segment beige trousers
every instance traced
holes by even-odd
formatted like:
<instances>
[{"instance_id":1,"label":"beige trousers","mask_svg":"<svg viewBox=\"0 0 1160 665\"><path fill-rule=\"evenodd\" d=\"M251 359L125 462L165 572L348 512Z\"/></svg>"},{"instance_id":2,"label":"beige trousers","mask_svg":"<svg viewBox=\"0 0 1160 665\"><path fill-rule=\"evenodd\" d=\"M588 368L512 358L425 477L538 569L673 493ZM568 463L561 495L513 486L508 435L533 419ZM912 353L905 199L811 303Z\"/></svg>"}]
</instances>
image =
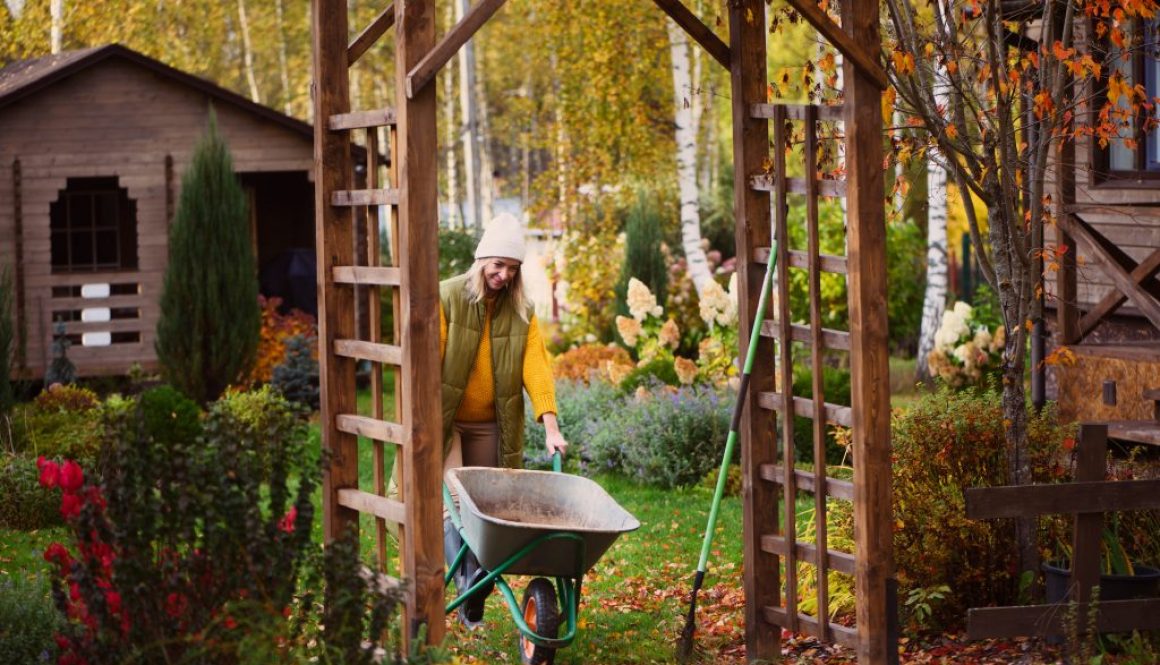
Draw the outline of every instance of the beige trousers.
<instances>
[{"instance_id":1,"label":"beige trousers","mask_svg":"<svg viewBox=\"0 0 1160 665\"><path fill-rule=\"evenodd\" d=\"M499 435L497 422L467 422L455 421L451 450L444 461L444 474L449 469L471 466L494 467L499 466ZM459 504L457 493L449 487L453 501L458 508ZM444 520L449 518L448 510L444 508Z\"/></svg>"}]
</instances>

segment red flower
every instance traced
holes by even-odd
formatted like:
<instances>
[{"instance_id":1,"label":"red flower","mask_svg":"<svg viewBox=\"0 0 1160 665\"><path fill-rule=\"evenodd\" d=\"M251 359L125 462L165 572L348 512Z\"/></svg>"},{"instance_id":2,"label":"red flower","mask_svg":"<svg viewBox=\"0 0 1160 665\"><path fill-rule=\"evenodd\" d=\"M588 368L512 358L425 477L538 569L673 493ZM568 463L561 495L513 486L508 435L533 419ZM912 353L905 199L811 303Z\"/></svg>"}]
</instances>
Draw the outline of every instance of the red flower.
<instances>
[{"instance_id":1,"label":"red flower","mask_svg":"<svg viewBox=\"0 0 1160 665\"><path fill-rule=\"evenodd\" d=\"M121 596L119 592L111 590L107 590L105 593L105 599L109 612L114 615L120 614L122 608L121 603Z\"/></svg>"},{"instance_id":2,"label":"red flower","mask_svg":"<svg viewBox=\"0 0 1160 665\"><path fill-rule=\"evenodd\" d=\"M291 533L295 530L295 523L297 516L297 510L296 506L292 506L287 513L283 516L279 522L278 527L282 532Z\"/></svg>"},{"instance_id":3,"label":"red flower","mask_svg":"<svg viewBox=\"0 0 1160 665\"><path fill-rule=\"evenodd\" d=\"M224 624L227 629L232 630L238 626L237 622L231 615L227 615L224 620Z\"/></svg>"},{"instance_id":4,"label":"red flower","mask_svg":"<svg viewBox=\"0 0 1160 665\"><path fill-rule=\"evenodd\" d=\"M83 485L84 480L83 471L79 464L72 460L67 460L60 470L59 483L62 489L66 492L75 492L80 489Z\"/></svg>"},{"instance_id":5,"label":"red flower","mask_svg":"<svg viewBox=\"0 0 1160 665\"><path fill-rule=\"evenodd\" d=\"M40 472L39 482L42 487L49 488L54 488L58 486L60 479L60 468L57 463L40 456L37 461L37 465Z\"/></svg>"},{"instance_id":6,"label":"red flower","mask_svg":"<svg viewBox=\"0 0 1160 665\"><path fill-rule=\"evenodd\" d=\"M46 561L57 565L62 569L62 573L71 566L72 558L65 546L58 542L54 542L49 545L44 552L43 557Z\"/></svg>"},{"instance_id":7,"label":"red flower","mask_svg":"<svg viewBox=\"0 0 1160 665\"><path fill-rule=\"evenodd\" d=\"M172 618L178 618L182 616L188 608L188 600L183 594L172 592L167 596L165 608L166 613Z\"/></svg>"},{"instance_id":8,"label":"red flower","mask_svg":"<svg viewBox=\"0 0 1160 665\"><path fill-rule=\"evenodd\" d=\"M62 495L60 511L62 516L66 519L71 519L79 516L82 506L82 500L77 494L67 493Z\"/></svg>"}]
</instances>

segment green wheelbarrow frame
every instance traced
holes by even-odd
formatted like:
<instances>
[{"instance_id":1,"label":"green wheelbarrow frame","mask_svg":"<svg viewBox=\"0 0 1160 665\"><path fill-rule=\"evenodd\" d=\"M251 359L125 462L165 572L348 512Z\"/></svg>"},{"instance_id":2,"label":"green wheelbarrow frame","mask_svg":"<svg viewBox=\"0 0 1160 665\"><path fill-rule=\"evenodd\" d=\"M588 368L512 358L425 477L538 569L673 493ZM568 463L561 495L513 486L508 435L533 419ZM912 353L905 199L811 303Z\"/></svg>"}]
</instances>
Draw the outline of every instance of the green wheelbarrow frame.
<instances>
[{"instance_id":1,"label":"green wheelbarrow frame","mask_svg":"<svg viewBox=\"0 0 1160 665\"><path fill-rule=\"evenodd\" d=\"M563 637L549 638L537 634L527 625L514 593L502 576L515 563L544 543L553 540L570 540L576 544L576 561L583 562L585 558L585 543L582 537L574 533L562 531L541 535L525 545L492 570L484 577L446 605L445 612L449 614L455 610L477 591L493 581L499 587L518 630L527 640L540 647L558 649L568 647L576 638L578 609L582 586L583 572L571 577L555 576L558 601L564 610L567 631ZM453 524L461 536L462 544L452 563L448 567L444 578L445 587L449 585L455 572L461 565L469 549L460 515L448 488L444 483L443 488L443 500ZM553 455L553 472L562 473L562 464L559 452Z\"/></svg>"}]
</instances>

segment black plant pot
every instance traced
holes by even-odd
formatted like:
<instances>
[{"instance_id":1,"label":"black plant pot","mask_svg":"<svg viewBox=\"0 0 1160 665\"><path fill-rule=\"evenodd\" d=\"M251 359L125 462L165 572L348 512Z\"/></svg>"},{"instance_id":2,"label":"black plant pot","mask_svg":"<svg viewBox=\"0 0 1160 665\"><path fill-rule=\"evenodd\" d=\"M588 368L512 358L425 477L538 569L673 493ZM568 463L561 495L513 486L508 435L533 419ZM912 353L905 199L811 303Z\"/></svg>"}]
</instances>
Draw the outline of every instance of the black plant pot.
<instances>
[{"instance_id":1,"label":"black plant pot","mask_svg":"<svg viewBox=\"0 0 1160 665\"><path fill-rule=\"evenodd\" d=\"M1142 565L1135 565L1135 575L1121 575L1101 574L1099 581L1100 591L1099 600L1125 600L1160 597L1160 569ZM1044 562L1042 566L1046 580L1046 599L1049 604L1061 602L1066 598L1068 588L1071 582L1071 571L1069 567L1070 562Z\"/></svg>"}]
</instances>

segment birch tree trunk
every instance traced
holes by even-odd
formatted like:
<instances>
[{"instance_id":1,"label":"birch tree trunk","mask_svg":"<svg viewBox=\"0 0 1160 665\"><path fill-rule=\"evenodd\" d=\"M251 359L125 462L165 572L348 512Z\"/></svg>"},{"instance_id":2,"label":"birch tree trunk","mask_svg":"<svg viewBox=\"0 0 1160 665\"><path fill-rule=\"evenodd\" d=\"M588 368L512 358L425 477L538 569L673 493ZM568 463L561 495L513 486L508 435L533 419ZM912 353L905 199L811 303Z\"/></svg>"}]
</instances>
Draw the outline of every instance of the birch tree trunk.
<instances>
[{"instance_id":1,"label":"birch tree trunk","mask_svg":"<svg viewBox=\"0 0 1160 665\"><path fill-rule=\"evenodd\" d=\"M290 84L287 55L287 48L284 21L284 13L283 0L277 0L275 5L278 40L279 69L283 100L283 112L287 115L292 115L292 94Z\"/></svg>"},{"instance_id":2,"label":"birch tree trunk","mask_svg":"<svg viewBox=\"0 0 1160 665\"><path fill-rule=\"evenodd\" d=\"M694 123L693 105L690 100L693 92L687 34L674 22L669 19L666 23L670 45L674 94L676 150L682 244L690 276L698 293L702 292L706 284L712 279L702 241L699 210L699 191L696 174L697 140L697 127Z\"/></svg>"},{"instance_id":3,"label":"birch tree trunk","mask_svg":"<svg viewBox=\"0 0 1160 665\"><path fill-rule=\"evenodd\" d=\"M472 228L477 228L481 222L481 213L479 195L481 166L477 140L478 126L475 99L475 55L473 42L469 40L460 50L459 65L459 86L462 121L461 138L465 170L465 186L466 204L464 210L465 225ZM462 20L469 8L469 0L455 0L456 21Z\"/></svg>"},{"instance_id":4,"label":"birch tree trunk","mask_svg":"<svg viewBox=\"0 0 1160 665\"><path fill-rule=\"evenodd\" d=\"M916 365L917 380L925 382L931 379L927 359L933 350L935 334L940 326L946 303L948 283L947 230L947 174L940 161L933 154L927 161L927 183L929 199L927 238L927 263L926 281Z\"/></svg>"},{"instance_id":5,"label":"birch tree trunk","mask_svg":"<svg viewBox=\"0 0 1160 665\"><path fill-rule=\"evenodd\" d=\"M248 19L246 13L245 0L237 0L239 24L242 40L244 68L250 92L250 99L256 103L261 103L259 92L255 76L253 61Z\"/></svg>"},{"instance_id":6,"label":"birch tree trunk","mask_svg":"<svg viewBox=\"0 0 1160 665\"><path fill-rule=\"evenodd\" d=\"M50 35L51 42L50 47L52 54L58 54L62 51L63 33L63 28L64 0L51 0L50 7L51 22Z\"/></svg>"},{"instance_id":7,"label":"birch tree trunk","mask_svg":"<svg viewBox=\"0 0 1160 665\"><path fill-rule=\"evenodd\" d=\"M455 86L454 73L451 68L445 68L440 78L443 80L445 136L449 138L444 146L447 188L448 226L452 228L464 228L463 219L459 203L456 139L458 133L454 130L457 124L455 110ZM451 4L447 5L448 16L448 26L454 25L456 12L455 6Z\"/></svg>"},{"instance_id":8,"label":"birch tree trunk","mask_svg":"<svg viewBox=\"0 0 1160 665\"><path fill-rule=\"evenodd\" d=\"M477 128L476 133L476 147L480 162L479 182L481 222L485 222L493 217L495 189L494 184L494 168L489 140L490 134L490 116L484 87L483 78L476 71L473 103L476 105ZM474 64L478 67L478 59Z\"/></svg>"}]
</instances>

